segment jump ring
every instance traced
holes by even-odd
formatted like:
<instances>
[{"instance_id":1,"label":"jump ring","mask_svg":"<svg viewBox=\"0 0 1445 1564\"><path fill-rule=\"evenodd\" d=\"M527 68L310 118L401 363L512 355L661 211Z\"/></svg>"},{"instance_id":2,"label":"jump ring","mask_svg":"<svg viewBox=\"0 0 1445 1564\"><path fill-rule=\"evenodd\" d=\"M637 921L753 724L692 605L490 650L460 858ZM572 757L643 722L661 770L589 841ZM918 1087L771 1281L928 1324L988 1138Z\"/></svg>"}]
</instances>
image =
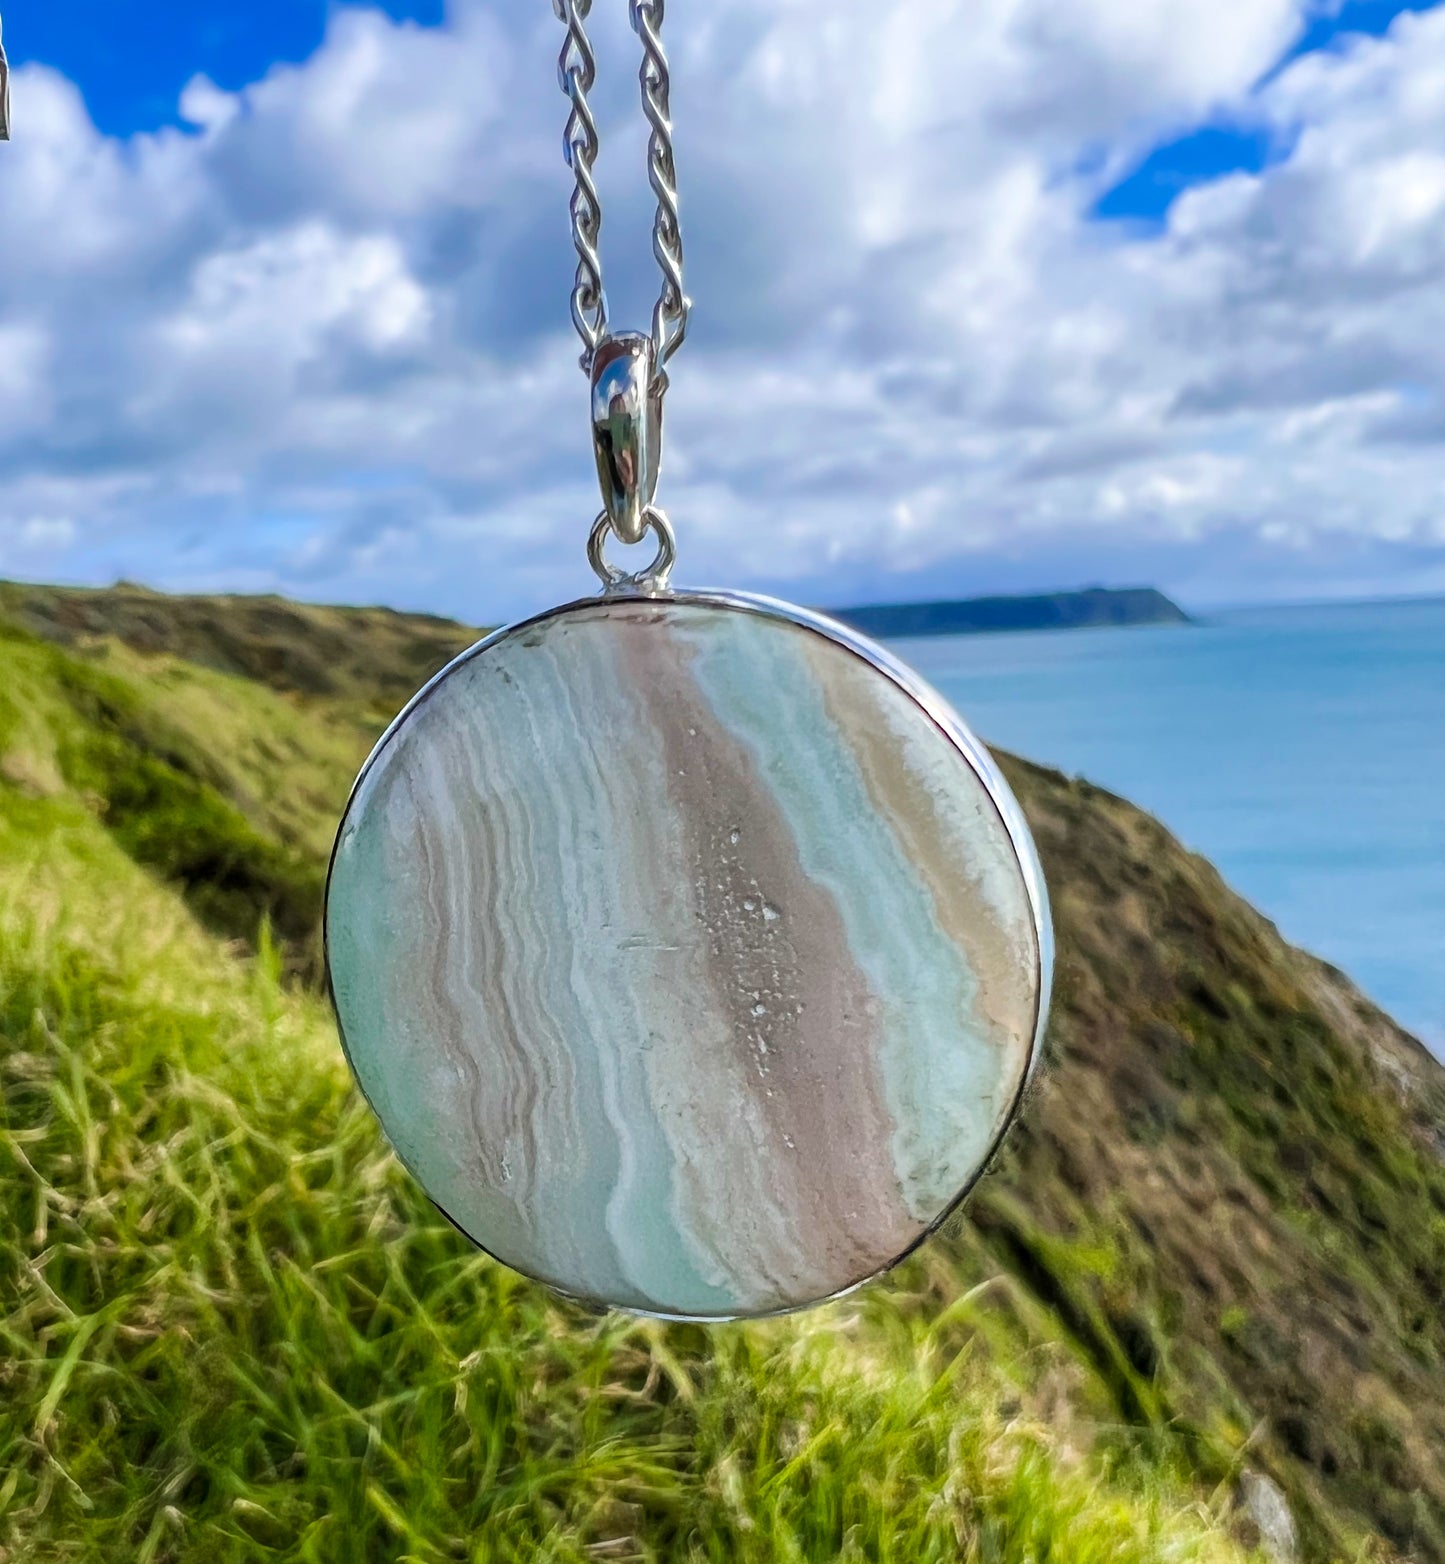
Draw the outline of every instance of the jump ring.
<instances>
[{"instance_id":1,"label":"jump ring","mask_svg":"<svg viewBox=\"0 0 1445 1564\"><path fill-rule=\"evenodd\" d=\"M638 572L626 572L605 559L604 546L613 529L606 511L599 514L588 541L588 560L608 593L636 592L647 596L665 593L676 556L675 534L665 513L656 507L648 507L643 516L644 530L651 530L657 539L656 555L648 566Z\"/></svg>"}]
</instances>

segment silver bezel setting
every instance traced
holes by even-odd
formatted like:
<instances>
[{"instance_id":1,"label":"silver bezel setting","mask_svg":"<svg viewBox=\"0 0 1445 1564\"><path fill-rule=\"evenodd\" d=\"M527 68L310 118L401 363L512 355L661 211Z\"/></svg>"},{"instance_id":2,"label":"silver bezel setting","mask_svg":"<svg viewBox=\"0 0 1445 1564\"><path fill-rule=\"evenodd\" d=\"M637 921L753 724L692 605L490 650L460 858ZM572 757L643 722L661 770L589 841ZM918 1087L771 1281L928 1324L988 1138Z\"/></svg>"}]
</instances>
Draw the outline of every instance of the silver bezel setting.
<instances>
[{"instance_id":1,"label":"silver bezel setting","mask_svg":"<svg viewBox=\"0 0 1445 1564\"><path fill-rule=\"evenodd\" d=\"M549 1280L517 1271L558 1295L595 1312L615 1311L642 1318L682 1323L711 1323L780 1317L836 1302L894 1270L931 1238L960 1210L994 1161L1017 1115L1041 1060L1050 1005L1054 955L1052 926L1046 882L1030 830L1012 791L992 757L942 695L884 647L828 616L765 596L733 591L676 589L667 591L615 590L575 600L498 629L461 653L423 685L386 729L361 768L341 817L328 865L323 908L323 949L328 991L344 1055L358 1089L375 1114L352 1055L332 983L329 936L331 885L338 849L358 798L373 767L413 714L453 673L508 639L573 614L617 602L691 605L754 615L809 630L856 656L907 694L960 753L983 786L1006 831L1024 880L1032 914L1037 1004L1028 1064L999 1128L973 1176L922 1233L908 1247L883 1266L818 1299L758 1313L693 1315L640 1309L564 1289ZM474 1246L510 1269L519 1269L492 1253L429 1194L420 1177L393 1145L393 1154L443 1217Z\"/></svg>"}]
</instances>

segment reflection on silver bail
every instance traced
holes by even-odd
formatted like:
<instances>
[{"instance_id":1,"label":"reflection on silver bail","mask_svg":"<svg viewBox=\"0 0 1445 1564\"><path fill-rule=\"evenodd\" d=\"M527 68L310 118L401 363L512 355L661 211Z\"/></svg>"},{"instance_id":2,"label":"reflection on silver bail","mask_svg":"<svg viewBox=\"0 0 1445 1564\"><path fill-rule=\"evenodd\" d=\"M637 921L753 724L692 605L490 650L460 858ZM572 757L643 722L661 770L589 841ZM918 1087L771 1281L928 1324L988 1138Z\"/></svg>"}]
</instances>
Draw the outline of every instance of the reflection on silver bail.
<instances>
[{"instance_id":1,"label":"reflection on silver bail","mask_svg":"<svg viewBox=\"0 0 1445 1564\"><path fill-rule=\"evenodd\" d=\"M595 451L606 516L620 541L631 546L641 541L647 528L647 515L656 491L661 457L663 380L655 373L655 350L651 337L629 332L607 337L598 347L593 358L591 404Z\"/></svg>"}]
</instances>

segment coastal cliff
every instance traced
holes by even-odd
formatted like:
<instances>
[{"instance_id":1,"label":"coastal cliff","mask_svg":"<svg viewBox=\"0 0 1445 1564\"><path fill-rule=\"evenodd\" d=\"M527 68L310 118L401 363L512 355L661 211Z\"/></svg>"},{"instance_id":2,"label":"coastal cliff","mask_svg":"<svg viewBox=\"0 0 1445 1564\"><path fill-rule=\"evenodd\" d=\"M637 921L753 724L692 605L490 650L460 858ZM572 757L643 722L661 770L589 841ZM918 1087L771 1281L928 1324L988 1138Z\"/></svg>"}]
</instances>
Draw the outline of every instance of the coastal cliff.
<instances>
[{"instance_id":1,"label":"coastal cliff","mask_svg":"<svg viewBox=\"0 0 1445 1564\"><path fill-rule=\"evenodd\" d=\"M963 1216L887 1282L801 1320L711 1330L588 1319L469 1250L401 1175L347 1080L318 982L315 925L331 832L357 763L408 691L474 635L442 620L283 603L0 588L0 1500L0 1555L171 1559L467 1557L589 1559L966 1558L1242 1559L1260 1541L1281 1557L1445 1561L1445 1070L1337 973L1295 949L1149 816L1087 783L1001 756L1036 833L1060 938L1057 993L1045 1064L1013 1138Z\"/></svg>"},{"instance_id":2,"label":"coastal cliff","mask_svg":"<svg viewBox=\"0 0 1445 1564\"><path fill-rule=\"evenodd\" d=\"M832 616L868 635L883 639L930 635L1111 627L1152 624L1188 624L1191 618L1162 593L1152 588L1109 589L1094 588L1081 591L1027 596L1002 596L960 600L866 606L828 610Z\"/></svg>"}]
</instances>

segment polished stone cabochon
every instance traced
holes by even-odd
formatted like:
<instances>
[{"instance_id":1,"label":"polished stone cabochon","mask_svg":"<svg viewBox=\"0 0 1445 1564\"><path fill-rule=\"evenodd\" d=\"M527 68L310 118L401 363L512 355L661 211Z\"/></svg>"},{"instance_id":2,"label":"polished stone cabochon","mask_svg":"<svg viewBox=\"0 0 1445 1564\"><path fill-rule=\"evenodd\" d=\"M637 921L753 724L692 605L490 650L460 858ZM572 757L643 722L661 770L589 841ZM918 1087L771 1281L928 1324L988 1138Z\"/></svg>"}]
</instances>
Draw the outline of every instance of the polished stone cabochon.
<instances>
[{"instance_id":1,"label":"polished stone cabochon","mask_svg":"<svg viewBox=\"0 0 1445 1564\"><path fill-rule=\"evenodd\" d=\"M445 1214L495 1257L574 1296L664 1316L716 1318L767 1313L826 1299L888 1266L920 1240L979 1173L1016 1105L1034 1048L1047 971L1042 883L1011 797L980 750L972 759L914 695L820 624L803 624L749 600L597 599L495 637L456 662L399 720L363 772L339 834L326 905L329 971L349 1061L398 1154Z\"/></svg>"}]
</instances>

